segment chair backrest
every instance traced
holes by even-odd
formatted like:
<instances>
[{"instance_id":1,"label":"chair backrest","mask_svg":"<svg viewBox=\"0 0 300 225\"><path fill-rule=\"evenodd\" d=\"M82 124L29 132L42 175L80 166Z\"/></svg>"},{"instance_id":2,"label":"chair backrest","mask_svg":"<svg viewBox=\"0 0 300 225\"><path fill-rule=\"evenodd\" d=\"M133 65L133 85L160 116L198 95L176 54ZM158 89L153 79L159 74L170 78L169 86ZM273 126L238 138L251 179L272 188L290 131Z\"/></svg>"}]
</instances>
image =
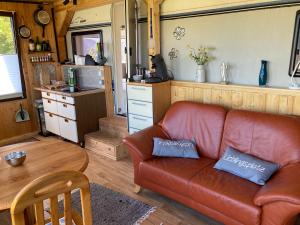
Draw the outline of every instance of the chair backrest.
<instances>
[{"instance_id":1,"label":"chair backrest","mask_svg":"<svg viewBox=\"0 0 300 225\"><path fill-rule=\"evenodd\" d=\"M58 211L58 196L62 194L64 195L64 215L65 225L72 225L72 221L74 218L71 203L71 191L75 189L79 189L81 198L82 216L80 223L84 225L92 225L91 202L89 180L84 174L74 171L62 171L60 172L52 173L36 179L23 188L16 196L11 206L12 225L25 225L25 218L24 213L26 208L34 207L35 221L36 225L45 225L44 216L44 207L43 203L46 199L50 201L50 212L52 225L59 225L59 221L60 217Z\"/></svg>"}]
</instances>

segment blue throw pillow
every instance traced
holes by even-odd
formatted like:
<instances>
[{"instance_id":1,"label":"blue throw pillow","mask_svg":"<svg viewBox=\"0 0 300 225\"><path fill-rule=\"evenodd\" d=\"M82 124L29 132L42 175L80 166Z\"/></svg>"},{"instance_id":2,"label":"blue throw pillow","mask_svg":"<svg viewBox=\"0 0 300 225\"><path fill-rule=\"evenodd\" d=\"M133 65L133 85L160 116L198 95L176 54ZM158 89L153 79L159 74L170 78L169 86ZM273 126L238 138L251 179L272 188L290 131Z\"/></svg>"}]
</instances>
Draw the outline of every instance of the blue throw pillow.
<instances>
[{"instance_id":1,"label":"blue throw pillow","mask_svg":"<svg viewBox=\"0 0 300 225\"><path fill-rule=\"evenodd\" d=\"M199 156L197 151L195 142L187 140L181 140L175 141L162 139L153 137L154 143L153 154L154 156L169 157L175 157L186 158L199 159Z\"/></svg>"},{"instance_id":2,"label":"blue throw pillow","mask_svg":"<svg viewBox=\"0 0 300 225\"><path fill-rule=\"evenodd\" d=\"M278 164L262 160L248 154L243 153L232 148L228 147L220 160L215 164L214 168L217 169L228 172L235 175L253 182L260 185L265 185L266 181L280 168Z\"/></svg>"}]
</instances>

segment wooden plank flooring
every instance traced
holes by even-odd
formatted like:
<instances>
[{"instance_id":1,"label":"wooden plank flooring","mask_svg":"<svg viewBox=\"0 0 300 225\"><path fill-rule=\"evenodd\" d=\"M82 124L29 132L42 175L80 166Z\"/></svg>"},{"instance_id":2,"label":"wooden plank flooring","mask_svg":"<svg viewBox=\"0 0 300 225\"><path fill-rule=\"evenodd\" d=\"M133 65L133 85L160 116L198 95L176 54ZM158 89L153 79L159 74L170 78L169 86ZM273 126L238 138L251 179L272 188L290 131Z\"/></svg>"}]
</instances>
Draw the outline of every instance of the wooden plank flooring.
<instances>
[{"instance_id":1,"label":"wooden plank flooring","mask_svg":"<svg viewBox=\"0 0 300 225\"><path fill-rule=\"evenodd\" d=\"M135 199L139 200L158 208L142 225L214 225L221 224L203 216L197 212L174 201L148 190L144 190L138 195L133 192L133 168L130 159L127 158L117 162L102 156L97 155L87 149L89 155L90 161L89 165L85 173L89 177L90 181L102 185L115 191L123 193ZM8 212L0 213L0 225L10 225L10 217ZM52 138L38 138L42 141L49 141L53 140L53 136ZM299 224L300 220L297 224Z\"/></svg>"}]
</instances>

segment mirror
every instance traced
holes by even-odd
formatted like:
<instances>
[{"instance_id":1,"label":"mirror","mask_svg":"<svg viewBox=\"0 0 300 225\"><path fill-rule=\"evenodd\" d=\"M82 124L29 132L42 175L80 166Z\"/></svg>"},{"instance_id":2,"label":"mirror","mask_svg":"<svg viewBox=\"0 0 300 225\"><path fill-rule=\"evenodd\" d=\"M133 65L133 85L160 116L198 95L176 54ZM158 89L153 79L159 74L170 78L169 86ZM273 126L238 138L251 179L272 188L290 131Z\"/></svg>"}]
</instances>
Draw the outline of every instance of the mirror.
<instances>
[{"instance_id":1,"label":"mirror","mask_svg":"<svg viewBox=\"0 0 300 225\"><path fill-rule=\"evenodd\" d=\"M72 42L73 58L75 54L76 55L82 56L91 55L98 52L100 50L100 53L102 57L103 55L103 37L102 30L94 30L94 31L74 32L71 34Z\"/></svg>"},{"instance_id":2,"label":"mirror","mask_svg":"<svg viewBox=\"0 0 300 225\"><path fill-rule=\"evenodd\" d=\"M296 66L300 59L300 22L300 11L297 11L295 25L293 41L291 57L290 61L289 74L291 76ZM295 77L300 77L300 71L298 68L297 74L296 72Z\"/></svg>"}]
</instances>

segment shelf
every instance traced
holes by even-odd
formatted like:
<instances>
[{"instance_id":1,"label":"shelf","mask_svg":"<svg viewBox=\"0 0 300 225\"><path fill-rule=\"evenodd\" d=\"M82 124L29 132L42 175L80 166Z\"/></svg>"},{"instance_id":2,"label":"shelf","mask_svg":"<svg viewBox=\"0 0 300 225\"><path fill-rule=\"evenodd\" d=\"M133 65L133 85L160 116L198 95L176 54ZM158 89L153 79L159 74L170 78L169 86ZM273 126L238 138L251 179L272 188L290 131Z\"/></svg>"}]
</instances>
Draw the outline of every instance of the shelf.
<instances>
[{"instance_id":1,"label":"shelf","mask_svg":"<svg viewBox=\"0 0 300 225\"><path fill-rule=\"evenodd\" d=\"M55 52L51 51L29 51L28 53L29 55L34 54L52 54Z\"/></svg>"},{"instance_id":2,"label":"shelf","mask_svg":"<svg viewBox=\"0 0 300 225\"><path fill-rule=\"evenodd\" d=\"M54 61L46 61L42 62L30 62L33 64L46 64L49 63L47 64L57 63Z\"/></svg>"},{"instance_id":3,"label":"shelf","mask_svg":"<svg viewBox=\"0 0 300 225\"><path fill-rule=\"evenodd\" d=\"M62 67L66 67L81 68L100 68L103 66L95 65L80 65L66 64L61 64Z\"/></svg>"}]
</instances>

